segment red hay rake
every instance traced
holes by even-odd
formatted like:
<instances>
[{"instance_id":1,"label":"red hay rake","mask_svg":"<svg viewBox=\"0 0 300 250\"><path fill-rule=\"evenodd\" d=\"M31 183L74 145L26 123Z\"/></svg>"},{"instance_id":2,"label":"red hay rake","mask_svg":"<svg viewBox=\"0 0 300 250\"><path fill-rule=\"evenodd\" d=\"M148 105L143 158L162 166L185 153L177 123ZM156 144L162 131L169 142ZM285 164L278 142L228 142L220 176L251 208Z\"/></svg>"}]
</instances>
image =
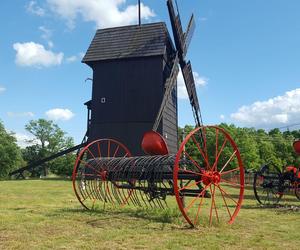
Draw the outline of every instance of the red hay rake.
<instances>
[{"instance_id":1,"label":"red hay rake","mask_svg":"<svg viewBox=\"0 0 300 250\"><path fill-rule=\"evenodd\" d=\"M225 221L231 224L237 216L242 204L244 189L244 170L239 151L233 139L221 128L214 126L197 128L187 135L176 154L157 155L133 157L127 147L114 139L102 139L91 142L78 154L73 173L73 185L74 191L80 203L87 209L94 209L105 207L106 202L116 206L134 205L138 207L155 208L166 208L171 201L167 196L175 196L177 204L185 220L192 226L202 223L207 223L211 225L215 222Z\"/></svg>"}]
</instances>

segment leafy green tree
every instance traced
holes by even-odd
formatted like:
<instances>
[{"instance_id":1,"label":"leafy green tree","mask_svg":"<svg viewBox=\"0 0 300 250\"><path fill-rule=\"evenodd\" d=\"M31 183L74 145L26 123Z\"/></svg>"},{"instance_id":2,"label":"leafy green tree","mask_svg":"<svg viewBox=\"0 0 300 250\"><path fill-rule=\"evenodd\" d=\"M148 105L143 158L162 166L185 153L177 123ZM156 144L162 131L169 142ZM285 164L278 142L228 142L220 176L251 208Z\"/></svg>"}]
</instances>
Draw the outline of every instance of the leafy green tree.
<instances>
[{"instance_id":1,"label":"leafy green tree","mask_svg":"<svg viewBox=\"0 0 300 250\"><path fill-rule=\"evenodd\" d=\"M254 136L256 131L252 128L238 128L237 131L236 141L238 148L239 148L242 160L243 160L244 166L247 169L258 169L260 166L260 159L258 147L257 143Z\"/></svg>"},{"instance_id":2,"label":"leafy green tree","mask_svg":"<svg viewBox=\"0 0 300 250\"><path fill-rule=\"evenodd\" d=\"M63 150L74 146L73 138L66 136L65 132L59 128L59 126L51 121L43 119L37 120L31 120L24 128L35 137L30 141L33 145L26 148L23 152L23 156L26 161L30 163L37 161L50 156ZM56 159L43 165L44 170L43 174L47 175L49 170L54 173L60 175L71 175L73 167L75 156L71 154L69 154Z\"/></svg>"},{"instance_id":3,"label":"leafy green tree","mask_svg":"<svg viewBox=\"0 0 300 250\"><path fill-rule=\"evenodd\" d=\"M0 179L7 178L9 173L14 170L22 166L23 164L23 160L22 160L20 148L18 147L16 143L16 139L12 133L8 133L5 129L1 121L0 122Z\"/></svg>"}]
</instances>

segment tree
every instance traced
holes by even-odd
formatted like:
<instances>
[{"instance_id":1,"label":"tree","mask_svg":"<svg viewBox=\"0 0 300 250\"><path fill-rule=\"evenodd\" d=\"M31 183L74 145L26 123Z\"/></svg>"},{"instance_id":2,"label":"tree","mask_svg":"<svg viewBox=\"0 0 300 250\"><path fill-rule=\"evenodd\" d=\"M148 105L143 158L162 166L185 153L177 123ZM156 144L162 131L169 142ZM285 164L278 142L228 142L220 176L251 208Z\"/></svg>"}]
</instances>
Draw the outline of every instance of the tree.
<instances>
[{"instance_id":1,"label":"tree","mask_svg":"<svg viewBox=\"0 0 300 250\"><path fill-rule=\"evenodd\" d=\"M12 133L8 133L5 129L1 121L0 122L0 179L8 177L8 174L12 171L23 165L23 160L22 160L20 148L18 147L16 143L16 139Z\"/></svg>"},{"instance_id":2,"label":"tree","mask_svg":"<svg viewBox=\"0 0 300 250\"><path fill-rule=\"evenodd\" d=\"M72 137L67 137L65 132L59 128L57 124L56 124L51 121L43 119L37 120L31 120L24 128L35 137L32 140L28 141L33 144L33 145L26 148L23 152L23 156L25 160L29 163L37 161L50 156L63 150L75 146ZM75 157L71 154L72 155L66 155L52 161L44 164L44 174L47 175L49 170L54 173L60 175L71 175Z\"/></svg>"}]
</instances>

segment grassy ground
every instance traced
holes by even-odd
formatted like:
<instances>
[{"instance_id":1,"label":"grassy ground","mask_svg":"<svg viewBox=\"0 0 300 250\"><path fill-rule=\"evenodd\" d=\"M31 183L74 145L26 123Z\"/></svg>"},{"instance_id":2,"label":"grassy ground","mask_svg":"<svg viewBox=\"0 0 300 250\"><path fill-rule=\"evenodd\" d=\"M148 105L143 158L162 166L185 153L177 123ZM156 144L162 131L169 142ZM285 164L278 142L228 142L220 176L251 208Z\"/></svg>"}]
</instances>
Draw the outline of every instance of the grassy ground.
<instances>
[{"instance_id":1,"label":"grassy ground","mask_svg":"<svg viewBox=\"0 0 300 250\"><path fill-rule=\"evenodd\" d=\"M265 208L258 206L250 187L246 192L243 207L233 225L228 225L224 223L210 227L205 225L191 230L176 209L174 201L169 210L154 210L150 211L133 208L111 208L105 211L89 212L82 209L72 191L71 181L43 180L33 180L29 181L0 181L0 249L46 249L50 248L59 249L300 249L300 211L293 206L299 206L300 202L293 197L287 197L283 204L290 205L274 208Z\"/></svg>"}]
</instances>

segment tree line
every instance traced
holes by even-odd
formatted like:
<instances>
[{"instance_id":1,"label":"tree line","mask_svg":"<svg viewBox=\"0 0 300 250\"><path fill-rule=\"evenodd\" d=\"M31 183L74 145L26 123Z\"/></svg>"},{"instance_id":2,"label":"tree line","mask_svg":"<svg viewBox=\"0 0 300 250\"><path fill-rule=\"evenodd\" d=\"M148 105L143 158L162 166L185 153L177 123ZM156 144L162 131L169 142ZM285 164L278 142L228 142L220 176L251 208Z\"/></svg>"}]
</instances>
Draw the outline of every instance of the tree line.
<instances>
[{"instance_id":1,"label":"tree line","mask_svg":"<svg viewBox=\"0 0 300 250\"><path fill-rule=\"evenodd\" d=\"M70 137L52 121L42 119L30 121L24 128L32 135L32 139L28 141L29 146L22 148L18 146L14 133L6 131L2 122L0 120L0 179L8 178L8 174L14 170L50 156L63 150L74 146L74 140ZM295 140L300 138L300 130L288 131L282 132L278 129L273 129L268 132L262 129L246 128L242 128L222 123L220 127L224 128L231 136L235 141L240 151L245 168L250 171L259 169L261 165L272 163L280 167L291 165L300 166L300 160L295 153L292 145ZM27 175L30 177L38 177L42 175L47 175L50 173L61 176L71 176L76 155L71 153L44 164ZM187 125L183 128L178 127L179 137L179 145L182 141L182 138L195 128L192 126Z\"/></svg>"},{"instance_id":2,"label":"tree line","mask_svg":"<svg viewBox=\"0 0 300 250\"><path fill-rule=\"evenodd\" d=\"M32 135L32 139L27 140L29 147L21 148L17 145L17 141L14 134L6 131L2 122L0 122L0 179L7 178L9 173L17 169L37 161L48 157L63 150L74 146L74 140L70 137L52 121L43 119L30 121L24 128ZM45 176L51 173L60 176L71 176L76 155L74 154L68 154L46 163L27 174L28 177L36 177Z\"/></svg>"}]
</instances>

